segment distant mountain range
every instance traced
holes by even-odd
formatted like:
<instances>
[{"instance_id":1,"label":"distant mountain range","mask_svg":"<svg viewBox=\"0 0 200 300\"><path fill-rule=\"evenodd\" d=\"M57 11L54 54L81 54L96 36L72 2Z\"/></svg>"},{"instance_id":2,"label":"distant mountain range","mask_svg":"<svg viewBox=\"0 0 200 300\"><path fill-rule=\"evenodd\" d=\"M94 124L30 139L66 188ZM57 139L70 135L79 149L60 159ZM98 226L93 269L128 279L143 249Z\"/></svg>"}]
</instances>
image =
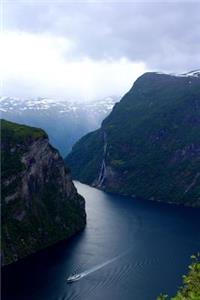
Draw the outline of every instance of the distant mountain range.
<instances>
[{"instance_id":1,"label":"distant mountain range","mask_svg":"<svg viewBox=\"0 0 200 300\"><path fill-rule=\"evenodd\" d=\"M131 89L114 107L108 117L103 120L101 128L84 136L74 145L72 151L65 160L70 167L74 178L91 185L110 192L160 201L169 202L193 206L200 206L200 71L193 71L185 74L169 74L149 72L138 78Z\"/></svg>"},{"instance_id":2,"label":"distant mountain range","mask_svg":"<svg viewBox=\"0 0 200 300\"><path fill-rule=\"evenodd\" d=\"M117 97L109 97L97 101L87 102L63 101L44 98L28 99L21 99L9 97L0 97L0 109L2 118L19 123L42 128L46 131L53 146L57 148L63 156L67 155L74 143L85 134L100 127L102 120L109 114L112 109L114 104L119 100Z\"/></svg>"}]
</instances>

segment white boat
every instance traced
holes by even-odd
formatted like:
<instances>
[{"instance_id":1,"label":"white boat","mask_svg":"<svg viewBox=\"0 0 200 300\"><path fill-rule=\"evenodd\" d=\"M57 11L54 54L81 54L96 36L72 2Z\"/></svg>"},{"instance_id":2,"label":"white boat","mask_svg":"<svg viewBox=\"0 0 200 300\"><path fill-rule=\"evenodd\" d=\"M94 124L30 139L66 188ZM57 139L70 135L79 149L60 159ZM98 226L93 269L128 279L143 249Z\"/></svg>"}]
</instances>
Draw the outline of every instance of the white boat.
<instances>
[{"instance_id":1,"label":"white boat","mask_svg":"<svg viewBox=\"0 0 200 300\"><path fill-rule=\"evenodd\" d=\"M71 283L78 280L82 277L81 274L77 274L73 275L70 275L67 279L67 283Z\"/></svg>"}]
</instances>

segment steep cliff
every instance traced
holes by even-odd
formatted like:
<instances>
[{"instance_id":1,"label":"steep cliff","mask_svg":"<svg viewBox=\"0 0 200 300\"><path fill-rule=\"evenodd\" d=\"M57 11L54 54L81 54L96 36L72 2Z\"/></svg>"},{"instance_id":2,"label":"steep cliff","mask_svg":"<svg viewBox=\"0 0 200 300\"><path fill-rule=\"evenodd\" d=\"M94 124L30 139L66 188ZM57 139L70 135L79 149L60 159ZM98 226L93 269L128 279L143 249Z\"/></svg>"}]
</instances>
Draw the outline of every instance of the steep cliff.
<instances>
[{"instance_id":1,"label":"steep cliff","mask_svg":"<svg viewBox=\"0 0 200 300\"><path fill-rule=\"evenodd\" d=\"M44 131L34 128L2 120L1 125L2 177L2 228L1 251L3 264L8 264L36 251L55 243L60 240L68 238L80 230L84 228L86 222L85 205L84 199L77 192L73 184L68 170L65 168L64 163L58 152L48 143L48 137Z\"/></svg>"},{"instance_id":2,"label":"steep cliff","mask_svg":"<svg viewBox=\"0 0 200 300\"><path fill-rule=\"evenodd\" d=\"M115 105L110 115L104 120L100 129L85 136L73 147L72 151L66 159L66 163L70 166L74 178L108 191L125 195L141 197L153 200L178 203L193 206L200 206L200 71L180 75L153 73L146 73L137 79L130 91Z\"/></svg>"}]
</instances>

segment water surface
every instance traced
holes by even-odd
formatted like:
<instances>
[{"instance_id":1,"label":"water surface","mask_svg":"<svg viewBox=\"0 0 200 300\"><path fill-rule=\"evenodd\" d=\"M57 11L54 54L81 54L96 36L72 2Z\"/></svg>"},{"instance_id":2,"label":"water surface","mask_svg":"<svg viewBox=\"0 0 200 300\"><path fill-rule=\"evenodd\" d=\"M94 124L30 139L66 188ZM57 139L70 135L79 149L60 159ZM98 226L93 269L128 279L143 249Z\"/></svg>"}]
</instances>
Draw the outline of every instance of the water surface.
<instances>
[{"instance_id":1,"label":"water surface","mask_svg":"<svg viewBox=\"0 0 200 300\"><path fill-rule=\"evenodd\" d=\"M11 266L4 268L2 274L3 294L1 299L10 300L111 300L155 300L160 291L173 295L180 284L182 274L187 272L187 266L190 261L190 255L200 250L200 210L140 200L108 194L75 181L77 189L86 199L87 221L87 228L68 242L63 242L46 250L31 256ZM74 273L83 275L80 280L71 284L66 283L66 277Z\"/></svg>"}]
</instances>

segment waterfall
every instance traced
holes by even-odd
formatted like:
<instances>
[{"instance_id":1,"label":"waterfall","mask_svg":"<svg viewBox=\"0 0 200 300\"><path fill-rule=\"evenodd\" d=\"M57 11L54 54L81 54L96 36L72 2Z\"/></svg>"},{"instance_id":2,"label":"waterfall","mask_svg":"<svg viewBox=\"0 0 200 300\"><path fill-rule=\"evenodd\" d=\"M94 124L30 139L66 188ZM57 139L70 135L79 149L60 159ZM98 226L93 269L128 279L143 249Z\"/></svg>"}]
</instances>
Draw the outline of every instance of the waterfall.
<instances>
[{"instance_id":1,"label":"waterfall","mask_svg":"<svg viewBox=\"0 0 200 300\"><path fill-rule=\"evenodd\" d=\"M105 179L106 175L106 164L105 160L107 152L107 145L106 138L106 134L104 131L104 137L103 135L104 139L103 154L103 158L99 174L97 181L97 186L102 186L103 183Z\"/></svg>"},{"instance_id":2,"label":"waterfall","mask_svg":"<svg viewBox=\"0 0 200 300\"><path fill-rule=\"evenodd\" d=\"M103 159L99 175L97 182L97 186L101 186L105 178L105 160L103 157Z\"/></svg>"}]
</instances>

